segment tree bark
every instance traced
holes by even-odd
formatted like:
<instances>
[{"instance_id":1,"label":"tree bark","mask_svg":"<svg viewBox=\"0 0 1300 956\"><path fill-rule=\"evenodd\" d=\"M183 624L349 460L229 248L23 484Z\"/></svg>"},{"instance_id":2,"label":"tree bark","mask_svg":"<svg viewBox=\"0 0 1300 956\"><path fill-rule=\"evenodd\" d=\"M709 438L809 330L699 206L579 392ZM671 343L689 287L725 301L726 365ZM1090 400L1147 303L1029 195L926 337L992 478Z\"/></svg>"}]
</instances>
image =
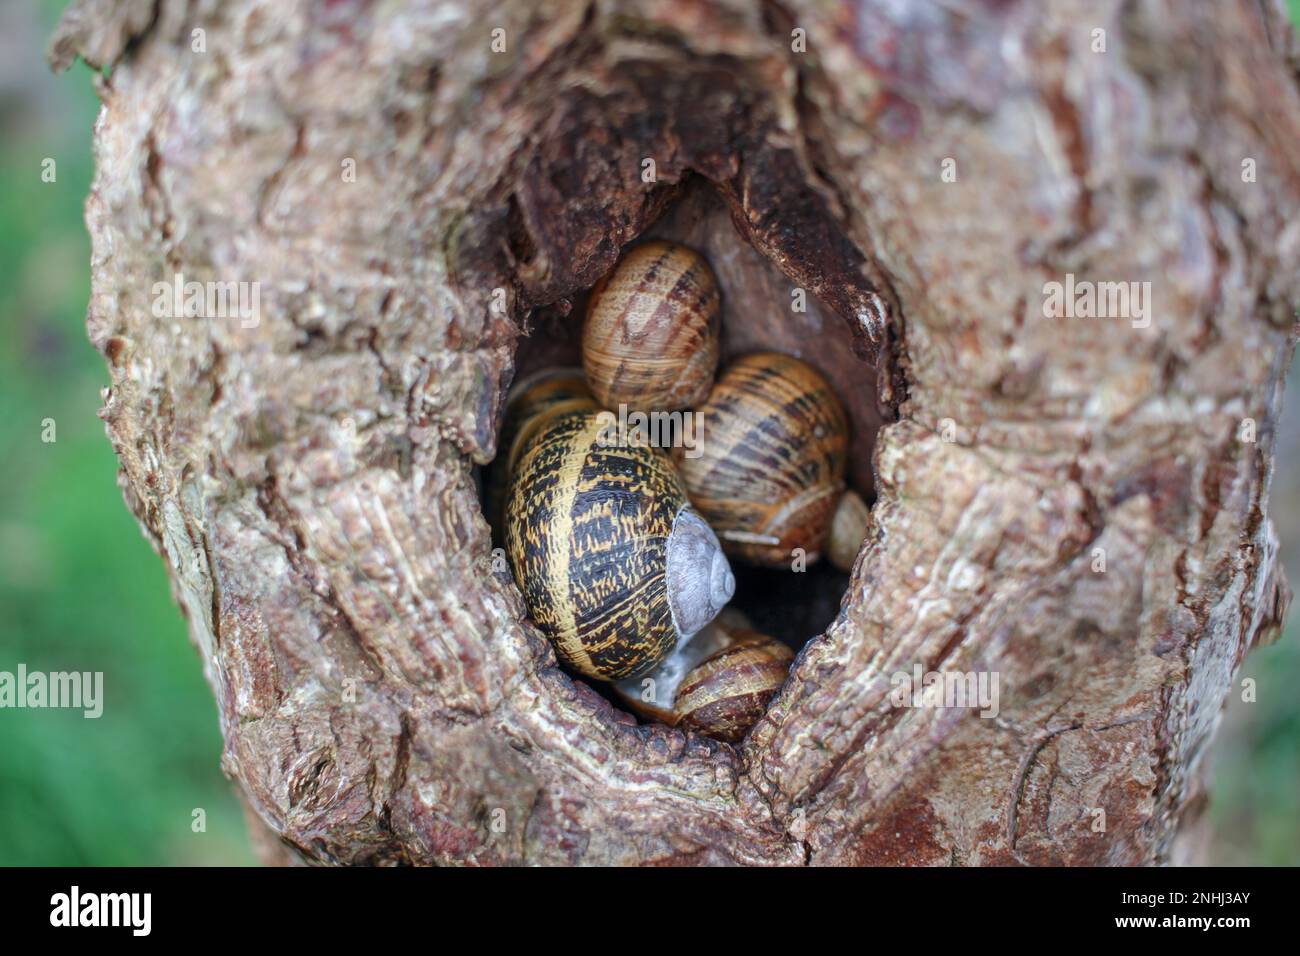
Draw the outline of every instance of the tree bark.
<instances>
[{"instance_id":1,"label":"tree bark","mask_svg":"<svg viewBox=\"0 0 1300 956\"><path fill-rule=\"evenodd\" d=\"M68 11L50 52L59 67L78 55L104 70L88 220L93 246L89 334L112 372L102 415L119 459L125 500L164 559L220 706L225 766L262 822L306 859L338 863L1144 864L1177 859L1179 828L1202 804L1199 764L1244 654L1278 633L1288 598L1267 513L1272 447L1300 296L1300 110L1295 39L1278 5L1252 3L700 2L210 2L81 0ZM575 322L577 299L692 182L711 191L761 259L822 300L826 342L852 343L857 382L841 378L876 495L870 532L833 625L806 645L767 716L739 748L637 721L558 668L507 572L494 571L473 470L493 458L496 422L529 321ZM890 705L891 676L914 668L998 673L1000 715ZM1044 283L1077 280L1150 282L1150 321L1044 317ZM184 280L259 282L260 320L158 317L153 284ZM642 181L643 158L655 159L658 183Z\"/></svg>"}]
</instances>

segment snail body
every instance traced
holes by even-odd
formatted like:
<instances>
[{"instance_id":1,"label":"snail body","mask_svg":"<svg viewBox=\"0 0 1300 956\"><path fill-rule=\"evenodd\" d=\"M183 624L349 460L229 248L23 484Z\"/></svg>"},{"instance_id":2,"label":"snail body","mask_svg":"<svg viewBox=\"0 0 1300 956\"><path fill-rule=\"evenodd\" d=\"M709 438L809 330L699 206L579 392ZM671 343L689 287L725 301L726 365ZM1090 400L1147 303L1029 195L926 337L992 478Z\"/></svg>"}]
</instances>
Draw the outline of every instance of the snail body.
<instances>
[{"instance_id":1,"label":"snail body","mask_svg":"<svg viewBox=\"0 0 1300 956\"><path fill-rule=\"evenodd\" d=\"M650 671L713 619L734 593L735 580L715 535L689 502L670 456L661 449L639 444L619 445L610 439L608 415L583 408L571 408L549 413L540 432L527 442L516 464L505 505L506 550L532 619L551 641L559 657L576 672L602 680L618 680Z\"/></svg>"},{"instance_id":2,"label":"snail body","mask_svg":"<svg viewBox=\"0 0 1300 956\"><path fill-rule=\"evenodd\" d=\"M702 403L712 386L720 353L720 294L716 277L704 257L685 246L653 240L632 249L594 289L589 300L582 344L583 366L593 393L601 407L615 410L621 404L636 412L675 411Z\"/></svg>"},{"instance_id":3,"label":"snail body","mask_svg":"<svg viewBox=\"0 0 1300 956\"><path fill-rule=\"evenodd\" d=\"M863 499L854 490L846 490L834 511L828 543L827 556L832 565L843 571L852 571L857 556L867 532L870 515L869 508Z\"/></svg>"},{"instance_id":4,"label":"snail body","mask_svg":"<svg viewBox=\"0 0 1300 956\"><path fill-rule=\"evenodd\" d=\"M844 491L848 443L848 421L842 405L824 378L807 364L790 355L764 351L739 358L725 370L700 410L705 440L699 443L697 458L681 457L678 464L691 501L714 529L728 553L762 566L785 566L794 548L803 548L808 563L815 561L826 547L833 517Z\"/></svg>"},{"instance_id":5,"label":"snail body","mask_svg":"<svg viewBox=\"0 0 1300 956\"><path fill-rule=\"evenodd\" d=\"M785 644L753 630L741 629L732 632L730 641L690 670L678 686L673 707L674 717L679 726L731 743L738 743L761 717L787 677L794 655Z\"/></svg>"}]
</instances>

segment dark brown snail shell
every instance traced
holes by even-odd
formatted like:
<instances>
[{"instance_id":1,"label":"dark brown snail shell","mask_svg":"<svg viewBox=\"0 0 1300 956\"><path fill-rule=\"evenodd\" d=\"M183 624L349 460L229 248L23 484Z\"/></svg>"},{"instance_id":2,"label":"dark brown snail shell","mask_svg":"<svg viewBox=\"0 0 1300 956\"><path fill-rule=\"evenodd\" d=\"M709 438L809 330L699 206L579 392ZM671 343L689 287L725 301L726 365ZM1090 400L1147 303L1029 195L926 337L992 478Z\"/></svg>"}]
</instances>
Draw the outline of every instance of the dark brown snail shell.
<instances>
[{"instance_id":1,"label":"dark brown snail shell","mask_svg":"<svg viewBox=\"0 0 1300 956\"><path fill-rule=\"evenodd\" d=\"M687 674L678 687L674 704L674 713L679 726L731 743L739 742L762 716L787 677L794 655L787 645L758 632L742 630L735 633L731 642L705 659Z\"/></svg>"}]
</instances>

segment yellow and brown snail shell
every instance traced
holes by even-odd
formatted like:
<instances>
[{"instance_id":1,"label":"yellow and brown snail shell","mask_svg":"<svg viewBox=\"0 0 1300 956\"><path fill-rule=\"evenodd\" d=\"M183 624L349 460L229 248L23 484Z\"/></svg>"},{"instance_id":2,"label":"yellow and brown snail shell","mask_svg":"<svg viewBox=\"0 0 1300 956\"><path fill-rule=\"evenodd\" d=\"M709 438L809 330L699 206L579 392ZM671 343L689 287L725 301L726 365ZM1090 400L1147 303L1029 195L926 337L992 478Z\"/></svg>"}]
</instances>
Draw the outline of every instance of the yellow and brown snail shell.
<instances>
[{"instance_id":1,"label":"yellow and brown snail shell","mask_svg":"<svg viewBox=\"0 0 1300 956\"><path fill-rule=\"evenodd\" d=\"M630 411L675 411L702 403L712 386L720 352L720 295L716 277L704 257L688 247L661 241L650 241L632 249L594 289L589 300L582 344L583 366L593 393L602 408L615 409L624 404Z\"/></svg>"},{"instance_id":2,"label":"yellow and brown snail shell","mask_svg":"<svg viewBox=\"0 0 1300 956\"><path fill-rule=\"evenodd\" d=\"M802 549L808 564L816 560L826 547L833 516L844 491L848 441L848 421L843 408L828 382L812 367L789 355L762 351L739 358L723 372L705 404L700 407L703 433L694 457L680 456L679 466L690 499L717 534L727 552L761 566L786 566L794 549Z\"/></svg>"},{"instance_id":3,"label":"yellow and brown snail shell","mask_svg":"<svg viewBox=\"0 0 1300 956\"><path fill-rule=\"evenodd\" d=\"M755 631L742 629L734 632L729 643L706 658L686 674L677 689L673 709L678 726L731 743L739 742L762 716L787 677L794 655L791 649L781 642Z\"/></svg>"},{"instance_id":4,"label":"yellow and brown snail shell","mask_svg":"<svg viewBox=\"0 0 1300 956\"><path fill-rule=\"evenodd\" d=\"M649 671L713 619L734 593L735 581L717 538L689 502L670 456L659 448L637 444L621 445L611 433L610 414L578 408L548 414L543 429L527 442L514 469L506 504L506 550L533 622L550 638L560 658L578 673L604 680L619 680Z\"/></svg>"},{"instance_id":5,"label":"yellow and brown snail shell","mask_svg":"<svg viewBox=\"0 0 1300 956\"><path fill-rule=\"evenodd\" d=\"M508 399L503 422L498 453L505 456L507 471L512 470L528 440L534 435L551 412L577 408L596 409L596 404L581 369L564 367L546 370L525 379L512 389Z\"/></svg>"},{"instance_id":6,"label":"yellow and brown snail shell","mask_svg":"<svg viewBox=\"0 0 1300 956\"><path fill-rule=\"evenodd\" d=\"M485 512L494 528L502 528L507 490L517 461L529 439L536 434L550 413L578 408L596 409L595 402L581 370L577 368L562 367L548 369L525 377L512 387L506 402L498 438L497 453L488 475Z\"/></svg>"}]
</instances>

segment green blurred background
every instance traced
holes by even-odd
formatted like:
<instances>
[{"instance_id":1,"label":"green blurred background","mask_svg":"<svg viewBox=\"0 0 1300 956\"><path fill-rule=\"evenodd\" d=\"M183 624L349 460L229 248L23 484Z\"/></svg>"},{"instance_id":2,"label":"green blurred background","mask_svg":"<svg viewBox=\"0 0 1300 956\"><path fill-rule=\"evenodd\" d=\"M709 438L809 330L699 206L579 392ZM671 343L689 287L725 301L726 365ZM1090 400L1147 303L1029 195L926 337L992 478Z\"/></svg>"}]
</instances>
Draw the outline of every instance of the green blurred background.
<instances>
[{"instance_id":1,"label":"green blurred background","mask_svg":"<svg viewBox=\"0 0 1300 956\"><path fill-rule=\"evenodd\" d=\"M91 177L90 139L97 108L90 71L82 64L57 78L45 68L42 51L64 3L0 3L0 310L0 441L7 480L0 484L0 669L104 671L104 716L86 720L78 710L0 710L0 865L242 864L254 862L243 814L219 766L221 743L212 697L158 559L125 507L116 483L116 461L96 413L108 378L103 361L87 342L83 321L89 294L89 245L81 213ZM1258 701L1247 705L1235 694L1213 748L1210 862L1236 864L1300 864L1300 636L1294 614L1280 643L1249 655L1240 676L1258 679ZM1292 576L1300 573L1300 370L1295 370L1283 419L1271 510ZM57 441L41 442L42 421L56 421ZM46 157L57 163L55 183L40 179ZM192 830L195 808L207 814L204 832ZM1291 0L1292 17L1300 23L1300 0Z\"/></svg>"},{"instance_id":2,"label":"green blurred background","mask_svg":"<svg viewBox=\"0 0 1300 956\"><path fill-rule=\"evenodd\" d=\"M180 613L171 598L165 569L127 510L116 482L116 461L97 413L108 377L104 361L88 343L84 323L89 291L89 246L82 209L92 176L91 133L98 108L90 70L82 64L57 77L45 66L43 51L65 1L0 4L0 380L0 445L7 480L0 482L0 669L103 671L105 704L99 720L71 710L0 710L0 864L233 864L254 862L242 811L220 767L221 741L214 702ZM57 181L45 184L40 174L45 158L55 159ZM55 419L56 442L41 442L42 420ZM192 831L195 808L206 811L206 832Z\"/></svg>"}]
</instances>

